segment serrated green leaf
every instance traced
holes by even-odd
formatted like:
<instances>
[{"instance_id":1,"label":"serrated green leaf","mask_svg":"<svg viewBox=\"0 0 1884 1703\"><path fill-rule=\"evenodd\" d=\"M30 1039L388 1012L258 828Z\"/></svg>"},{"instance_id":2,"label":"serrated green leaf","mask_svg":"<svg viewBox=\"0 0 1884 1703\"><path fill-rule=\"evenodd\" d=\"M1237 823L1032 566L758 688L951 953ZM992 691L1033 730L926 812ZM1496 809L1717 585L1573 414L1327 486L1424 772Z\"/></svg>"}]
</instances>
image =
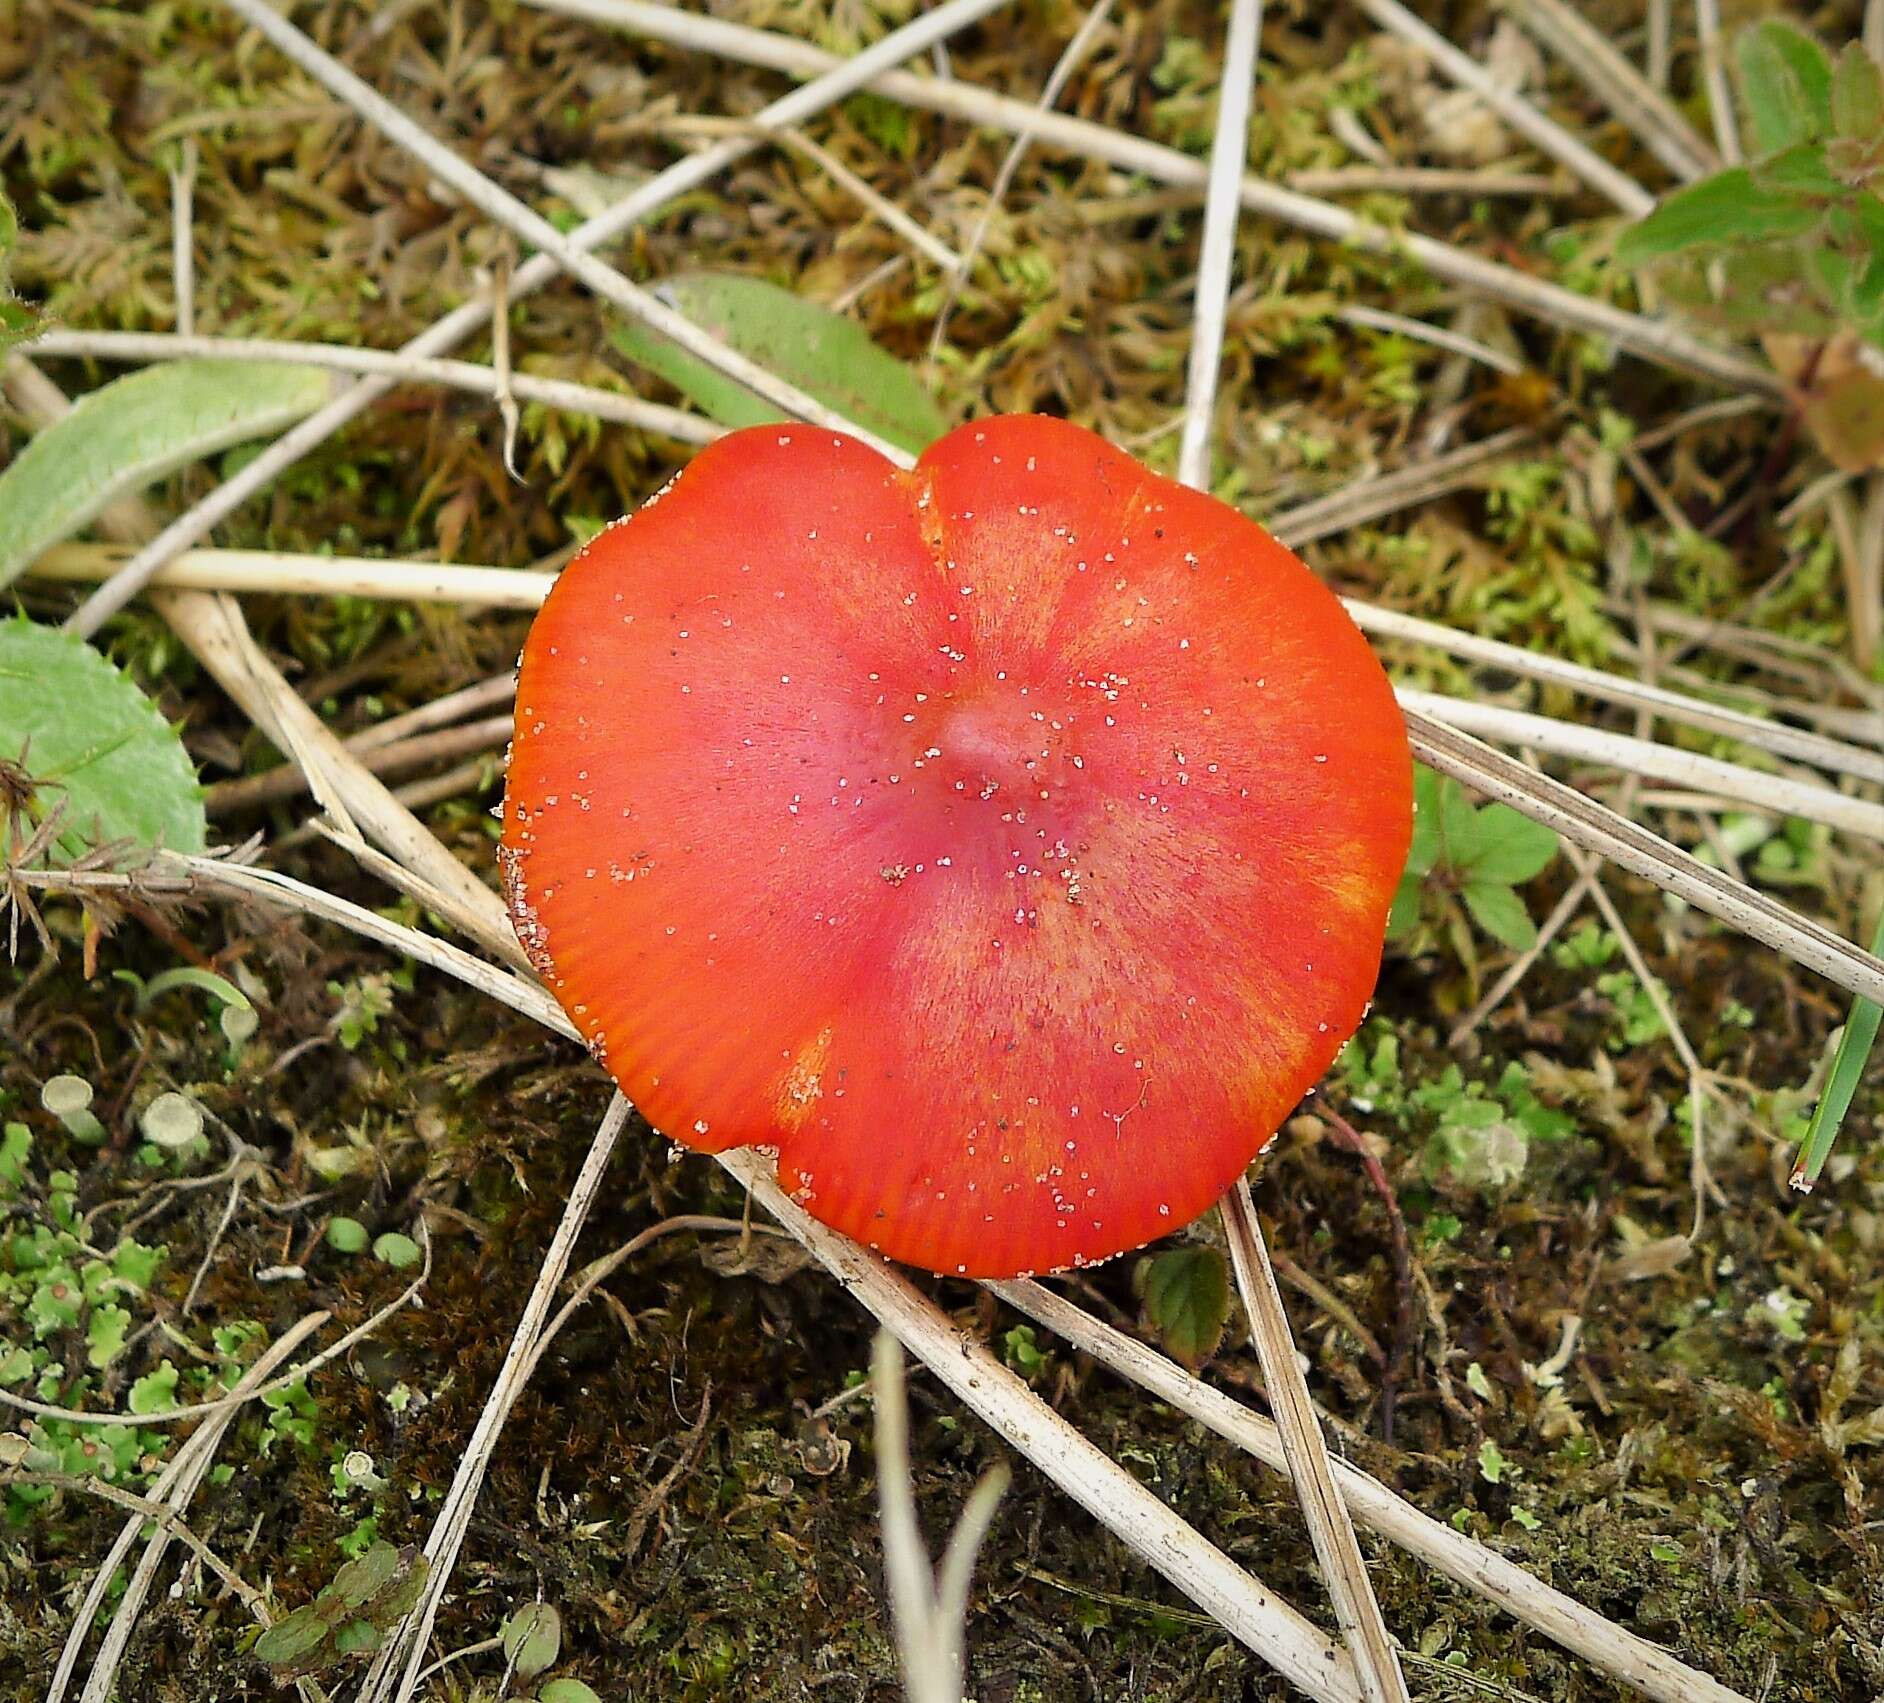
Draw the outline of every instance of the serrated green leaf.
<instances>
[{"instance_id":1,"label":"serrated green leaf","mask_svg":"<svg viewBox=\"0 0 1884 1703\"><path fill-rule=\"evenodd\" d=\"M1185 1245L1162 1252L1150 1262L1145 1278L1143 1299L1147 1318L1168 1353L1194 1370L1210 1358L1220 1343L1230 1309L1230 1285L1224 1258L1213 1246Z\"/></svg>"},{"instance_id":2,"label":"serrated green leaf","mask_svg":"<svg viewBox=\"0 0 1884 1703\"><path fill-rule=\"evenodd\" d=\"M1830 96L1831 123L1838 135L1859 142L1871 142L1884 130L1884 72L1865 50L1862 43L1854 40L1845 46L1834 66Z\"/></svg>"},{"instance_id":3,"label":"serrated green leaf","mask_svg":"<svg viewBox=\"0 0 1884 1703\"><path fill-rule=\"evenodd\" d=\"M1617 243L1617 259L1632 267L1692 249L1765 241L1796 236L1811 228L1818 216L1815 210L1779 192L1758 187L1747 167L1735 167L1674 192L1642 220L1623 232Z\"/></svg>"},{"instance_id":4,"label":"serrated green leaf","mask_svg":"<svg viewBox=\"0 0 1884 1703\"><path fill-rule=\"evenodd\" d=\"M1558 837L1551 829L1498 802L1481 807L1476 814L1477 848L1469 862L1460 864L1460 871L1475 883L1497 883L1513 886L1531 879L1547 866L1558 850Z\"/></svg>"},{"instance_id":5,"label":"serrated green leaf","mask_svg":"<svg viewBox=\"0 0 1884 1703\"><path fill-rule=\"evenodd\" d=\"M1471 883L1461 889L1461 897L1472 918L1484 932L1511 950L1524 951L1536 942L1536 929L1521 899L1510 886L1496 883Z\"/></svg>"},{"instance_id":6,"label":"serrated green leaf","mask_svg":"<svg viewBox=\"0 0 1884 1703\"><path fill-rule=\"evenodd\" d=\"M278 1669L300 1669L314 1664L327 1642L330 1630L326 1621L310 1606L294 1611L263 1631L254 1644L252 1654L263 1662Z\"/></svg>"},{"instance_id":7,"label":"serrated green leaf","mask_svg":"<svg viewBox=\"0 0 1884 1703\"><path fill-rule=\"evenodd\" d=\"M760 279L734 274L699 272L669 278L657 288L659 297L731 347L890 442L917 453L946 432L949 422L910 367L871 341L857 323ZM614 328L610 337L628 358L659 373L717 421L736 428L784 419L775 406L638 323Z\"/></svg>"},{"instance_id":8,"label":"serrated green leaf","mask_svg":"<svg viewBox=\"0 0 1884 1703\"><path fill-rule=\"evenodd\" d=\"M205 844L206 820L197 779L181 741L150 700L104 656L73 635L24 620L0 621L0 757L18 760L24 752L27 772L42 785L41 804L49 809L62 802L66 808L54 861L68 861L91 843L121 838L182 852L199 852Z\"/></svg>"},{"instance_id":9,"label":"serrated green leaf","mask_svg":"<svg viewBox=\"0 0 1884 1703\"><path fill-rule=\"evenodd\" d=\"M5 585L43 551L80 530L108 504L198 460L254 438L275 435L321 406L332 393L329 375L316 369L273 362L204 361L169 362L128 375L85 395L63 419L39 432L0 477L0 585Z\"/></svg>"},{"instance_id":10,"label":"serrated green leaf","mask_svg":"<svg viewBox=\"0 0 1884 1703\"><path fill-rule=\"evenodd\" d=\"M1735 43L1743 109L1748 121L1752 151L1763 156L1826 135L1831 127L1832 64L1817 42L1797 27L1777 19L1767 19L1744 30Z\"/></svg>"}]
</instances>

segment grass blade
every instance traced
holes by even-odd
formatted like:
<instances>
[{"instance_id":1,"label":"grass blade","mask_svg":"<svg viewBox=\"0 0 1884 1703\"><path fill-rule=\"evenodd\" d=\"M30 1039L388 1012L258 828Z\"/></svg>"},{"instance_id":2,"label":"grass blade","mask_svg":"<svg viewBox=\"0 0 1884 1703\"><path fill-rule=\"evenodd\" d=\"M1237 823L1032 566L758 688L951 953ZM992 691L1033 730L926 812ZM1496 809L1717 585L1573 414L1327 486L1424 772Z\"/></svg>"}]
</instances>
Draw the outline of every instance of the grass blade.
<instances>
[{"instance_id":1,"label":"grass blade","mask_svg":"<svg viewBox=\"0 0 1884 1703\"><path fill-rule=\"evenodd\" d=\"M1825 1085L1796 1158L1789 1180L1791 1187L1802 1193L1812 1192L1835 1143L1875 1044L1884 1007L1862 997L1854 1000ZM1873 954L1884 954L1884 914L1880 916L1871 946Z\"/></svg>"}]
</instances>

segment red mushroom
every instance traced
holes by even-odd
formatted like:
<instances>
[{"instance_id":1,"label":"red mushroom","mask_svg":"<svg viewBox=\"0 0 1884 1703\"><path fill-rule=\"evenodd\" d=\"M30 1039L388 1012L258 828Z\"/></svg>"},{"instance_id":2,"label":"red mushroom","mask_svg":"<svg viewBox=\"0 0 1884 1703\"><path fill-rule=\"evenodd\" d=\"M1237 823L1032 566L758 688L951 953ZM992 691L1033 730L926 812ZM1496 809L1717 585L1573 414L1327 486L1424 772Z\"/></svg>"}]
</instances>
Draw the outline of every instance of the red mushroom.
<instances>
[{"instance_id":1,"label":"red mushroom","mask_svg":"<svg viewBox=\"0 0 1884 1703\"><path fill-rule=\"evenodd\" d=\"M992 1276L1091 1264L1178 1228L1208 1208L1265 1145L1363 1017L1411 830L1411 762L1403 724L1384 672L1336 599L1291 553L1230 507L1154 474L1088 431L1048 417L1007 417L952 431L906 473L851 439L803 426L753 427L711 445L653 501L591 542L563 572L530 632L522 660L500 856L512 916L533 963L610 1073L656 1129L705 1152L751 1143L776 1150L781 1183L817 1217L890 1256L940 1272Z\"/></svg>"}]
</instances>

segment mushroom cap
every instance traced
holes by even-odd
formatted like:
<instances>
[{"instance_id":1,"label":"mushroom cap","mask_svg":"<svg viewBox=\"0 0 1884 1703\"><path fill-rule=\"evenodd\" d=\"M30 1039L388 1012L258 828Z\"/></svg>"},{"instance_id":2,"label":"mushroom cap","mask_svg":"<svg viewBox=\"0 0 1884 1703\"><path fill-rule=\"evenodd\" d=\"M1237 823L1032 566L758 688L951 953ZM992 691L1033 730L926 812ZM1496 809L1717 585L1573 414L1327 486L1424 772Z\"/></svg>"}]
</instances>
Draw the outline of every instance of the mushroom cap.
<instances>
[{"instance_id":1,"label":"mushroom cap","mask_svg":"<svg viewBox=\"0 0 1884 1703\"><path fill-rule=\"evenodd\" d=\"M800 425L748 428L714 443L641 511L603 531L565 568L530 632L521 664L500 856L513 923L534 965L606 1068L656 1129L704 1152L751 1144L776 1150L781 1184L816 1217L890 1256L943 1273L1010 1275L1093 1263L1175 1230L1205 1210L1268 1142L1363 1018L1412 827L1411 753L1388 679L1337 599L1289 552L1235 509L1153 473L1087 430L1047 417L993 417L951 431L906 473L852 439Z\"/></svg>"}]
</instances>

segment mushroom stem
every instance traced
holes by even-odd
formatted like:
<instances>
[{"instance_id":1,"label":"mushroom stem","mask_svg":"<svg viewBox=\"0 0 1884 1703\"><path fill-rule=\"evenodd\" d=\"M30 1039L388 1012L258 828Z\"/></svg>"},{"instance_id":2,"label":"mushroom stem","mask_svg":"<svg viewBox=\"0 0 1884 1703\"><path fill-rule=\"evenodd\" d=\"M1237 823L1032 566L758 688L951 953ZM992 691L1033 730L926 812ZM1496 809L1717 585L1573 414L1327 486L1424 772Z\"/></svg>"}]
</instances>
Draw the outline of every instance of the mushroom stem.
<instances>
[{"instance_id":1,"label":"mushroom stem","mask_svg":"<svg viewBox=\"0 0 1884 1703\"><path fill-rule=\"evenodd\" d=\"M1219 1204L1236 1280L1248 1316L1269 1402L1279 1432L1285 1463L1303 1512L1344 1641L1355 1660L1356 1676L1369 1703L1407 1703L1408 1695L1396 1651L1384 1623L1346 1506L1338 1492L1324 1438L1297 1358L1294 1340L1246 1180L1240 1177Z\"/></svg>"}]
</instances>

